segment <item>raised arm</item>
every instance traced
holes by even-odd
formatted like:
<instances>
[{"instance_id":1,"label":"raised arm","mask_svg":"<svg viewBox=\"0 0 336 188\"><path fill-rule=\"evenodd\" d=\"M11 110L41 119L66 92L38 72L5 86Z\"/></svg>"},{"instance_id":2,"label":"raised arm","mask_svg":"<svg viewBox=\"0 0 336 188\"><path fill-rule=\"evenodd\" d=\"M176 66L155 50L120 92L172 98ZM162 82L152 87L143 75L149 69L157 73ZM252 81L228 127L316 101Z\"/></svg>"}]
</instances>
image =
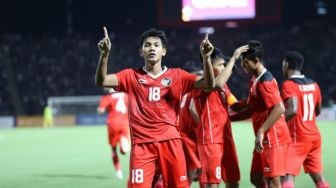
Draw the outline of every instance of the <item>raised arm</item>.
<instances>
[{"instance_id":1,"label":"raised arm","mask_svg":"<svg viewBox=\"0 0 336 188\"><path fill-rule=\"evenodd\" d=\"M104 38L98 43L98 47L100 52L100 55L98 65L96 71L95 78L95 82L97 86L107 87L111 87L118 86L118 80L115 74L107 74L107 65L109 57L111 46L110 38L109 37L106 27L103 27L104 31Z\"/></svg>"},{"instance_id":2,"label":"raised arm","mask_svg":"<svg viewBox=\"0 0 336 188\"><path fill-rule=\"evenodd\" d=\"M240 46L240 47L236 49L234 53L227 64L222 72L216 77L215 82L215 88L223 88L225 84L231 75L233 67L235 63L239 58L242 53L247 51L248 49L248 45L243 45L245 46Z\"/></svg>"},{"instance_id":3,"label":"raised arm","mask_svg":"<svg viewBox=\"0 0 336 188\"><path fill-rule=\"evenodd\" d=\"M215 82L215 78L211 62L211 55L214 49L214 47L210 41L208 39L208 33L206 33L204 38L200 46L200 52L202 57L203 65L203 72L204 70L203 77L204 79L199 78L195 83L194 87L199 89L203 89L205 90L214 88Z\"/></svg>"}]
</instances>

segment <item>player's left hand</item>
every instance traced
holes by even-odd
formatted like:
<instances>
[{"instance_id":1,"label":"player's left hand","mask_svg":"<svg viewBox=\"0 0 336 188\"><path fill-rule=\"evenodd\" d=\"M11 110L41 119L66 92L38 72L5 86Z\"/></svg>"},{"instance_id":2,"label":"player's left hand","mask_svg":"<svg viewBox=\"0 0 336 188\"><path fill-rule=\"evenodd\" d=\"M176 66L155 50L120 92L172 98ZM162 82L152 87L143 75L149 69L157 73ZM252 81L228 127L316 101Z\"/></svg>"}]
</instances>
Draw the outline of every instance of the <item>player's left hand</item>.
<instances>
[{"instance_id":1,"label":"player's left hand","mask_svg":"<svg viewBox=\"0 0 336 188\"><path fill-rule=\"evenodd\" d=\"M200 52L203 58L207 57L211 57L210 56L212 53L214 49L214 47L210 41L209 41L208 37L208 33L206 33L204 38L202 42L201 43L200 48Z\"/></svg>"},{"instance_id":2,"label":"player's left hand","mask_svg":"<svg viewBox=\"0 0 336 188\"><path fill-rule=\"evenodd\" d=\"M263 148L263 143L264 133L258 131L257 136L256 134L255 145L255 150L259 153L263 152L264 146Z\"/></svg>"}]
</instances>

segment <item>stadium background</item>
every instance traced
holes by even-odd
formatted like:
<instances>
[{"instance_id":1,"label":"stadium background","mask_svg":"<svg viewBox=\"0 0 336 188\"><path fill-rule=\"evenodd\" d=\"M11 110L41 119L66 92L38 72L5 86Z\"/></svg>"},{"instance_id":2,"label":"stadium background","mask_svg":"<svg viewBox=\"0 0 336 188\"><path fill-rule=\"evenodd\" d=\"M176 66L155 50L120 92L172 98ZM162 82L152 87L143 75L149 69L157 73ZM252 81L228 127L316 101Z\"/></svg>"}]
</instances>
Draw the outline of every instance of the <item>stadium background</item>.
<instances>
[{"instance_id":1,"label":"stadium background","mask_svg":"<svg viewBox=\"0 0 336 188\"><path fill-rule=\"evenodd\" d=\"M183 24L176 20L179 0L108 1L68 0L50 1L34 0L30 1L8 0L0 0L0 113L0 148L9 148L0 152L0 167L8 168L12 174L6 182L7 174L0 176L0 187L14 187L15 178L22 169L11 166L26 154L13 152L27 146L23 143L32 144L27 156L44 154L37 146L39 142L46 142L46 151L50 142L54 142L53 137L43 137L39 140L28 135L57 135L56 129L16 129L20 127L41 127L43 110L49 97L102 95L102 89L94 86L94 75L99 54L96 44L103 37L102 26L107 26L112 40L112 54L109 66L111 71L117 71L127 67L140 67L144 64L138 54L138 37L143 31L152 27L163 29L168 33L168 54L163 62L169 67L182 67L188 61L198 62L199 41L204 37L200 32L200 27L212 27L216 30L209 38L229 56L236 47L251 39L258 39L264 44L266 67L272 71L277 79L282 83L281 68L281 61L284 53L288 50L299 50L304 54L306 62L303 72L319 82L323 93L323 113L319 120L323 122L322 134L326 134L326 159L335 155L331 133L335 134L336 109L335 105L336 91L336 0L308 0L302 1L274 0L275 7L267 0L258 0L257 4L264 17L272 17L273 19L238 20L234 22L222 21L199 22L191 24ZM73 126L77 124L94 125L103 124L105 118L90 114L77 113L58 119L60 125ZM246 98L248 77L238 68L230 80L230 87L238 98ZM86 135L88 130L93 130L94 135L91 139L98 138L93 143L100 143L99 147L107 149L100 151L102 155L109 155L105 140L104 126L95 126L90 129L80 126L74 135ZM62 154L70 150L62 150L63 145L72 142L70 138L54 146ZM334 163L327 161L328 173L334 173L336 168ZM60 129L59 135L72 133L72 128ZM99 165L109 170L113 169L108 160ZM87 155L85 146L77 155ZM7 137L20 139L13 142ZM51 156L47 156L40 161L46 160ZM244 153L251 149L240 150ZM94 161L102 158L89 159ZM103 177L97 176L97 180Z\"/></svg>"}]
</instances>

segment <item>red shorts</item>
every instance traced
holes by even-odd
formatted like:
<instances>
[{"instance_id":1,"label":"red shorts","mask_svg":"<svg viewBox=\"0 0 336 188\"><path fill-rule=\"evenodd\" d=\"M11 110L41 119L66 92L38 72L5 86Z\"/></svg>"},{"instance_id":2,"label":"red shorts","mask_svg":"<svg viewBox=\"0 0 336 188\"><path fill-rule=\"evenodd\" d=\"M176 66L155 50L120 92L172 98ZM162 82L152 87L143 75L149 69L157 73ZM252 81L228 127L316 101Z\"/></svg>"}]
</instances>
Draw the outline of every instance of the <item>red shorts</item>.
<instances>
[{"instance_id":1,"label":"red shorts","mask_svg":"<svg viewBox=\"0 0 336 188\"><path fill-rule=\"evenodd\" d=\"M203 183L214 183L219 184L222 178L224 182L236 182L240 180L240 174L237 154L233 140L230 140L225 140L225 143L211 144L203 144L198 147L198 150L202 166L202 171L200 181Z\"/></svg>"},{"instance_id":2,"label":"red shorts","mask_svg":"<svg viewBox=\"0 0 336 188\"><path fill-rule=\"evenodd\" d=\"M305 173L317 173L322 172L321 148L321 140L316 140L316 141L304 143L298 142L300 143L291 143L288 148L288 151L286 167L287 173L295 176L299 175L302 164L303 165Z\"/></svg>"},{"instance_id":3,"label":"red shorts","mask_svg":"<svg viewBox=\"0 0 336 188\"><path fill-rule=\"evenodd\" d=\"M198 149L200 160L202 165L202 169L200 178L200 182L205 183L219 184L220 183L222 178L221 176L222 166L221 161L222 163L223 151L223 146L222 142L217 144L199 144Z\"/></svg>"},{"instance_id":4,"label":"red shorts","mask_svg":"<svg viewBox=\"0 0 336 188\"><path fill-rule=\"evenodd\" d=\"M197 144L195 140L193 140L185 135L184 135L181 133L183 148L185 156L187 168L187 170L193 170L201 168L201 164L198 155L197 148Z\"/></svg>"},{"instance_id":5,"label":"red shorts","mask_svg":"<svg viewBox=\"0 0 336 188\"><path fill-rule=\"evenodd\" d=\"M253 156L251 170L251 174L256 173L261 173L266 177L275 177L282 176L286 174L286 161L288 145L282 145L284 146L279 146L272 148L268 149L264 149L263 153L259 153L255 151L253 152Z\"/></svg>"},{"instance_id":6,"label":"red shorts","mask_svg":"<svg viewBox=\"0 0 336 188\"><path fill-rule=\"evenodd\" d=\"M108 139L109 143L112 147L116 147L119 142L120 138L123 136L130 140L130 136L129 129L128 125L122 124L108 124Z\"/></svg>"},{"instance_id":7,"label":"red shorts","mask_svg":"<svg viewBox=\"0 0 336 188\"><path fill-rule=\"evenodd\" d=\"M240 179L240 174L238 158L234 141L231 133L231 136L227 136L227 134L225 134L224 147L224 155L222 159L222 178L224 182L238 182Z\"/></svg>"},{"instance_id":8,"label":"red shorts","mask_svg":"<svg viewBox=\"0 0 336 188\"><path fill-rule=\"evenodd\" d=\"M179 139L170 139L165 141L134 144L132 146L130 160L130 176L128 186L134 188L148 188L152 186L153 178L155 174L157 168L162 175L163 183L164 187L174 187L178 188L187 186L188 182L186 170L186 166L181 140Z\"/></svg>"}]
</instances>

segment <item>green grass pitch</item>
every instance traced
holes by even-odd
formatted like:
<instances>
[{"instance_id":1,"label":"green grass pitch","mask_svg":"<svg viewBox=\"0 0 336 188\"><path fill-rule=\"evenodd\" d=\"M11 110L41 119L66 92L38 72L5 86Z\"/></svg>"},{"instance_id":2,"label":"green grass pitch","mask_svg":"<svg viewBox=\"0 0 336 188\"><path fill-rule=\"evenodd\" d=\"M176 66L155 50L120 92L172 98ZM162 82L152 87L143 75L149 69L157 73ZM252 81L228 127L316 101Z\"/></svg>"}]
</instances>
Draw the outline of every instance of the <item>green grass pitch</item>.
<instances>
[{"instance_id":1,"label":"green grass pitch","mask_svg":"<svg viewBox=\"0 0 336 188\"><path fill-rule=\"evenodd\" d=\"M79 126L75 127L43 128L32 128L0 129L0 188L73 188L77 187L84 188L103 188L110 187L121 188L126 187L127 178L120 180L115 177L115 172L112 165L109 145L107 143L107 135L105 126ZM240 164L241 176L240 187L245 188L253 187L249 182L249 172L252 150L254 139L250 123L233 123L233 130ZM336 129L336 122L319 122L319 126L323 137L323 149L324 173L331 187L336 187L336 180L335 176L336 164L334 157L336 156L336 141L335 137ZM296 178L296 188L314 187L310 177L302 172L300 176ZM125 177L128 173L128 155L120 156ZM191 187L198 187L195 183Z\"/></svg>"}]
</instances>

